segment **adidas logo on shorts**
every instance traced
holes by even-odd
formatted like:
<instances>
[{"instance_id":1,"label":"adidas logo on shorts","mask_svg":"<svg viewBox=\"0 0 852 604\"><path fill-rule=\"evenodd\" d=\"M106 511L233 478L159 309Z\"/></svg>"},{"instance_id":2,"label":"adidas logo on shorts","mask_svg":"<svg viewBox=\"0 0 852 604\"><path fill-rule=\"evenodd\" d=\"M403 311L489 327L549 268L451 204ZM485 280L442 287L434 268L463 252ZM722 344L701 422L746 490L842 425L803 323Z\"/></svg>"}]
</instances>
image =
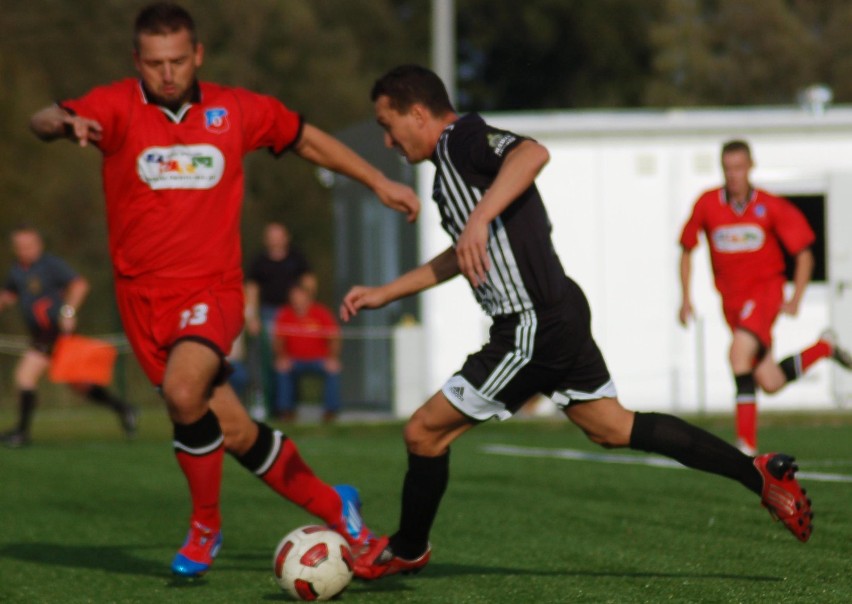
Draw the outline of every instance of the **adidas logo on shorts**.
<instances>
[{"instance_id":1,"label":"adidas logo on shorts","mask_svg":"<svg viewBox=\"0 0 852 604\"><path fill-rule=\"evenodd\" d=\"M457 387L452 387L450 388L450 392L457 398L461 401L465 400L464 399L464 387L459 387L455 386Z\"/></svg>"}]
</instances>

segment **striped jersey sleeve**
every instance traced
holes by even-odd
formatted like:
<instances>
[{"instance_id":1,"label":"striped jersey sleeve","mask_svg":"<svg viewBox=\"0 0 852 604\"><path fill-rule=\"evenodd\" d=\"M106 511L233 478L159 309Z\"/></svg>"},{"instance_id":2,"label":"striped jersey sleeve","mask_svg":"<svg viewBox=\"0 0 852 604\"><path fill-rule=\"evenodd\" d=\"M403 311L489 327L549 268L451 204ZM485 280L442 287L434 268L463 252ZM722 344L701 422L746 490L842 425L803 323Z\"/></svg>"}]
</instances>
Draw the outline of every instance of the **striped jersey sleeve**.
<instances>
[{"instance_id":1,"label":"striped jersey sleeve","mask_svg":"<svg viewBox=\"0 0 852 604\"><path fill-rule=\"evenodd\" d=\"M485 283L474 288L473 293L486 314L493 316L511 314L552 306L560 300L563 292L564 272L550 240L550 223L537 189L534 184L489 225L488 254L491 266ZM439 208L442 226L456 244L474 208L493 182L509 151L526 139L515 134L490 127L475 113L459 119L446 129L439 140L433 159L437 169L433 189L433 198Z\"/></svg>"}]
</instances>

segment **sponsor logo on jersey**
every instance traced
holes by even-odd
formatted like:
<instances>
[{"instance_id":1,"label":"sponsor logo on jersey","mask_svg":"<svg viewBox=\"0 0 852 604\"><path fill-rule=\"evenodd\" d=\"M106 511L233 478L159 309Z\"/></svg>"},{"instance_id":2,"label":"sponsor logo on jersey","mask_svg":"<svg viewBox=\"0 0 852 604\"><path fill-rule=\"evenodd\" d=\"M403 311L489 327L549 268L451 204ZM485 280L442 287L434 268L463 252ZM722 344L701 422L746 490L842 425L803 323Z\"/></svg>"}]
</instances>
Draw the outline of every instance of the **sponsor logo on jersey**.
<instances>
[{"instance_id":1,"label":"sponsor logo on jersey","mask_svg":"<svg viewBox=\"0 0 852 604\"><path fill-rule=\"evenodd\" d=\"M464 401L464 387L453 386L455 387L450 387L450 391L459 401Z\"/></svg>"},{"instance_id":2,"label":"sponsor logo on jersey","mask_svg":"<svg viewBox=\"0 0 852 604\"><path fill-rule=\"evenodd\" d=\"M717 228L712 232L712 243L715 250L724 253L728 253L749 252L758 250L762 248L765 240L765 234L763 230L759 225L751 224L742 224L738 225L730 225Z\"/></svg>"},{"instance_id":3,"label":"sponsor logo on jersey","mask_svg":"<svg viewBox=\"0 0 852 604\"><path fill-rule=\"evenodd\" d=\"M221 151L213 145L201 144L197 145L179 145L168 147L149 147L141 152L137 160L137 172L141 180L155 190L182 189L210 189L220 182L225 166L225 158Z\"/></svg>"},{"instance_id":4,"label":"sponsor logo on jersey","mask_svg":"<svg viewBox=\"0 0 852 604\"><path fill-rule=\"evenodd\" d=\"M501 158L507 146L516 140L516 136L510 133L491 133L487 135L488 146L492 148L494 152L494 154Z\"/></svg>"},{"instance_id":5,"label":"sponsor logo on jersey","mask_svg":"<svg viewBox=\"0 0 852 604\"><path fill-rule=\"evenodd\" d=\"M228 111L224 108L211 108L204 111L205 127L208 131L218 134L226 132L229 128Z\"/></svg>"}]
</instances>

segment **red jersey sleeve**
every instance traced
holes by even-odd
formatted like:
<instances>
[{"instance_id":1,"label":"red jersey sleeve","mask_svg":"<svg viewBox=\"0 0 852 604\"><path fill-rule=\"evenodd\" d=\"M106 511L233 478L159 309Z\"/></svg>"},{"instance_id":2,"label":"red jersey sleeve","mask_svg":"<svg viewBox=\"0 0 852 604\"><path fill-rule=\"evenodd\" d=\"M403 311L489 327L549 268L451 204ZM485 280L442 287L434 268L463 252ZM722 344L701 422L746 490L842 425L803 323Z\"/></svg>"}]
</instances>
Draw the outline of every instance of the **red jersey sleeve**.
<instances>
[{"instance_id":1,"label":"red jersey sleeve","mask_svg":"<svg viewBox=\"0 0 852 604\"><path fill-rule=\"evenodd\" d=\"M99 123L103 130L102 138L96 145L105 155L117 151L127 131L129 120L129 115L126 109L131 103L132 94L139 94L137 89L138 83L133 80L124 80L114 83L94 88L82 97L60 101L58 105L73 114L95 120Z\"/></svg>"},{"instance_id":2,"label":"red jersey sleeve","mask_svg":"<svg viewBox=\"0 0 852 604\"><path fill-rule=\"evenodd\" d=\"M277 155L286 151L298 141L301 135L303 124L302 116L291 110L278 100L270 96L257 94L244 89L235 89L235 93L243 110L245 126L243 130L244 146L247 151L263 148L268 148Z\"/></svg>"},{"instance_id":3,"label":"red jersey sleeve","mask_svg":"<svg viewBox=\"0 0 852 604\"><path fill-rule=\"evenodd\" d=\"M698 244L699 233L704 229L704 195L695 202L691 215L684 226L679 240L680 244L685 250L689 251L695 248Z\"/></svg>"},{"instance_id":4,"label":"red jersey sleeve","mask_svg":"<svg viewBox=\"0 0 852 604\"><path fill-rule=\"evenodd\" d=\"M794 204L783 198L776 198L776 208L774 224L774 229L782 245L789 254L795 255L812 245L815 240L815 234L803 214Z\"/></svg>"}]
</instances>

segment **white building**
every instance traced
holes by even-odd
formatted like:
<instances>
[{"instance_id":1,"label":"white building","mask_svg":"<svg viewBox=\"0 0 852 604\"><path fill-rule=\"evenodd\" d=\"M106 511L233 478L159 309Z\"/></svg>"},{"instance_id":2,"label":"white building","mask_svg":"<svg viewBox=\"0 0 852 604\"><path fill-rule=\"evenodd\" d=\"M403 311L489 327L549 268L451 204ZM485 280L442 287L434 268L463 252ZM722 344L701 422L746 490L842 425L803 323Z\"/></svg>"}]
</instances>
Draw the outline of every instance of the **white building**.
<instances>
[{"instance_id":1,"label":"white building","mask_svg":"<svg viewBox=\"0 0 852 604\"><path fill-rule=\"evenodd\" d=\"M768 108L608 112L591 111L487 115L487 122L535 138L549 149L552 159L537 181L553 223L553 238L567 273L583 287L593 308L593 331L615 379L622 402L631 409L685 412L733 410L734 383L726 360L730 337L711 278L706 240L693 255L693 293L699 321L684 329L676 322L680 300L678 271L680 230L698 194L722 183L719 155L722 142L738 137L750 141L756 163L752 176L755 186L814 205L816 215L824 213L826 226L818 244L825 247L825 281L811 283L797 318L782 316L776 324L774 353L778 360L812 343L821 330L832 324L845 342L852 345L852 108L835 108L813 114L796 108ZM427 353L418 355L426 370L417 404L440 386L487 337L488 322L461 277L420 297ZM823 360L808 375L775 396L759 396L763 410L826 409L852 405L852 376ZM418 175L424 207L420 221L421 260L429 259L449 244L430 199L433 167L426 162Z\"/></svg>"}]
</instances>

